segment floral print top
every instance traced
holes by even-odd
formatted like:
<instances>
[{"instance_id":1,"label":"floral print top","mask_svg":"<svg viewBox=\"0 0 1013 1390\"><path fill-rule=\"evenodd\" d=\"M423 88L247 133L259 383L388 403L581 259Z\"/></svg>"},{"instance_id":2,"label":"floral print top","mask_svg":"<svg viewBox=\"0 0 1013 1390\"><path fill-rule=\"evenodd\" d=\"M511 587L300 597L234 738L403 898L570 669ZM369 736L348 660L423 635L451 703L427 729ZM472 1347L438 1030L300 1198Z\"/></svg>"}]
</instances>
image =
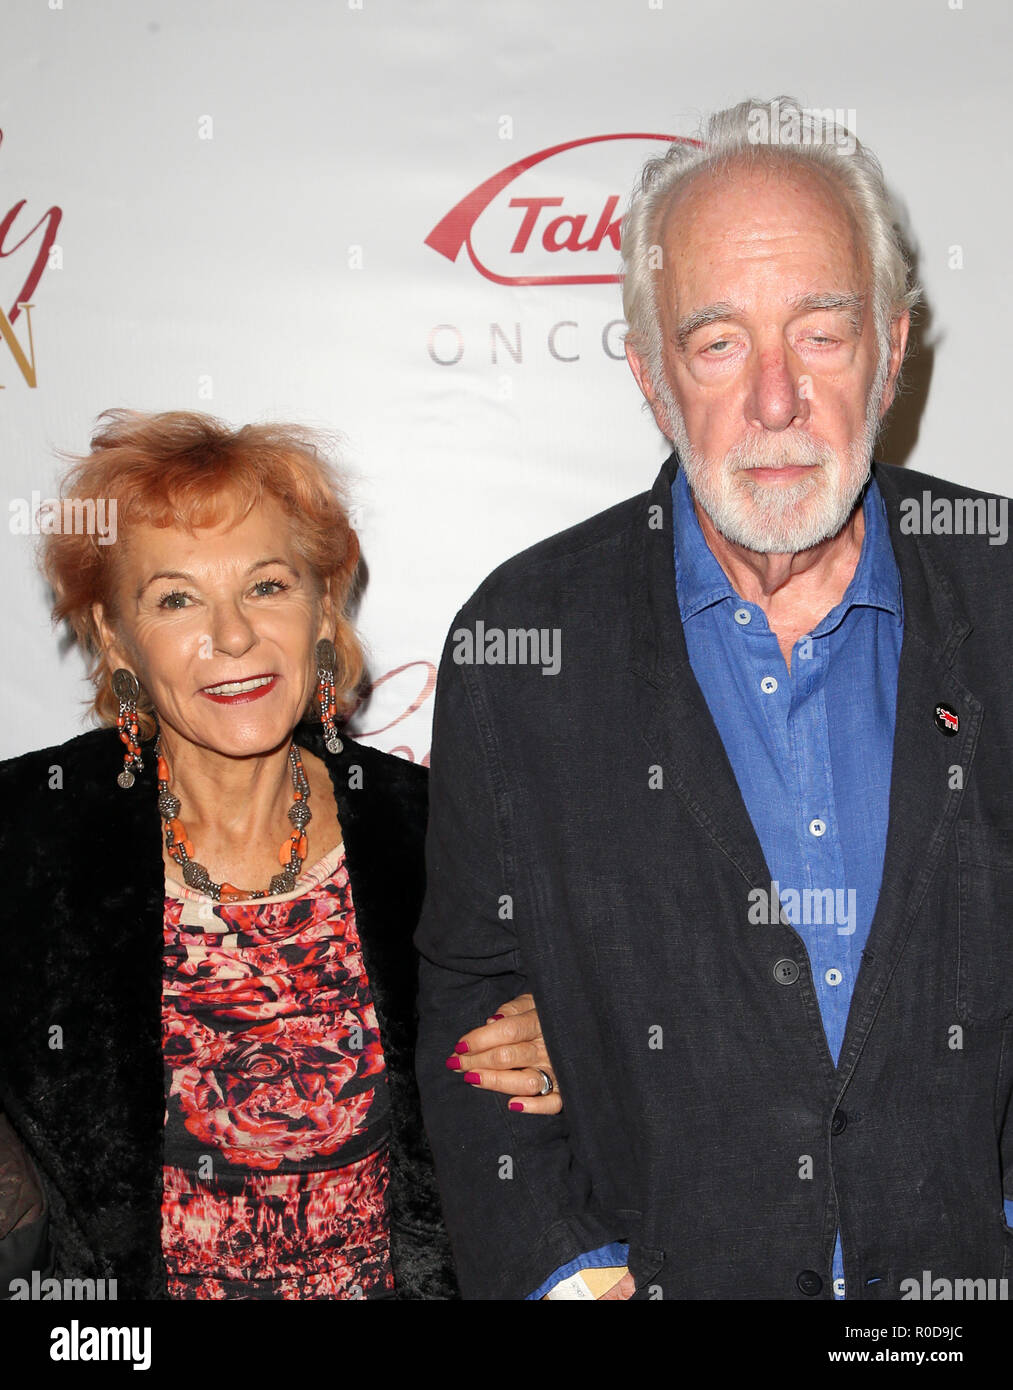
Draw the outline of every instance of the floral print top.
<instances>
[{"instance_id":1,"label":"floral print top","mask_svg":"<svg viewBox=\"0 0 1013 1390\"><path fill-rule=\"evenodd\" d=\"M391 1297L393 1288L387 1212L389 1097L378 1024L363 963L342 845L299 877L294 893L222 905L167 877L164 920L162 1026L166 1102L161 1238L171 1299L331 1299Z\"/></svg>"}]
</instances>

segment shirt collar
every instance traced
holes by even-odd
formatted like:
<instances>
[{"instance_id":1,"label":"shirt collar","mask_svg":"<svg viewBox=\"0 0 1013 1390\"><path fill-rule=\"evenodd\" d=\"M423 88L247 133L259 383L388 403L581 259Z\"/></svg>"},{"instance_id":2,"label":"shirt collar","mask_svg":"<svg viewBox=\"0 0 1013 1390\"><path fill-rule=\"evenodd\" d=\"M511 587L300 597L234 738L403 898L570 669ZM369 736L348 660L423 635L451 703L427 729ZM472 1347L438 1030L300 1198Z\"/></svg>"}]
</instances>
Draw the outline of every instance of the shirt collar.
<instances>
[{"instance_id":1,"label":"shirt collar","mask_svg":"<svg viewBox=\"0 0 1013 1390\"><path fill-rule=\"evenodd\" d=\"M684 470L680 465L672 482L673 529L677 594L680 614L684 622L701 611L724 599L742 602L707 543L698 519ZM840 604L823 618L812 635L822 635L838 624L851 607L861 605L883 608L902 620L903 612L900 577L890 538L885 506L875 478L870 476L863 499L865 531L858 565Z\"/></svg>"}]
</instances>

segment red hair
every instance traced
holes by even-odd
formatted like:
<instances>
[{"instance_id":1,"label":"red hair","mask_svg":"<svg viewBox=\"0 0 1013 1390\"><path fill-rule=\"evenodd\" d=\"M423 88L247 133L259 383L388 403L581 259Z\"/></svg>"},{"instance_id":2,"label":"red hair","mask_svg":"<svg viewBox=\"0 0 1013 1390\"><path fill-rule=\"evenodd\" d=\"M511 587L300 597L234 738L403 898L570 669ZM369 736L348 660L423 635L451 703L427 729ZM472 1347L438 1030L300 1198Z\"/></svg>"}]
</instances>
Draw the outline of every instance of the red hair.
<instances>
[{"instance_id":1,"label":"red hair","mask_svg":"<svg viewBox=\"0 0 1013 1390\"><path fill-rule=\"evenodd\" d=\"M239 522L262 501L273 497L290 517L296 550L309 564L322 591L330 590L337 616L333 639L338 658L335 682L340 708L350 710L363 674L363 655L348 614L359 562L359 540L350 525L343 484L329 458L324 435L297 425L273 423L247 425L237 430L207 414L177 411L147 414L117 408L100 414L89 455L76 457L61 486L61 499L115 500L117 532L122 536L135 524L188 529ZM118 707L91 609L98 603L115 620L115 545L99 544L97 535L67 530L44 536L39 563L55 595L53 622L67 621L88 658L95 695L90 708L103 724L115 724ZM150 700L142 689L137 704L141 736L149 737L156 728ZM320 718L315 696L308 714Z\"/></svg>"}]
</instances>

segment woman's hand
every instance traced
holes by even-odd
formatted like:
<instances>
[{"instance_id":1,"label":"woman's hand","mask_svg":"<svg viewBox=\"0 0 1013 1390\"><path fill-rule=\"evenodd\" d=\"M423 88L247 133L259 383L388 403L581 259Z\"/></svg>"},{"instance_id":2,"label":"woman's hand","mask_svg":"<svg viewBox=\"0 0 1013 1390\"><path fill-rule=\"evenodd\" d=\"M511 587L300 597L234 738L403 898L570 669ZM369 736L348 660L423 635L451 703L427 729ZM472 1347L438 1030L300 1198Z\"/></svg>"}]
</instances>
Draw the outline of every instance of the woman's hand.
<instances>
[{"instance_id":1,"label":"woman's hand","mask_svg":"<svg viewBox=\"0 0 1013 1390\"><path fill-rule=\"evenodd\" d=\"M555 1074L542 1037L540 1024L532 995L524 994L499 1007L491 1020L463 1035L447 1063L448 1068L460 1071L466 1081L478 1088L499 1092L511 1096L510 1109L530 1114L557 1114L563 1107L556 1084ZM554 1089L547 1095L539 1096L544 1084L544 1078L536 1068L545 1071L552 1080Z\"/></svg>"}]
</instances>

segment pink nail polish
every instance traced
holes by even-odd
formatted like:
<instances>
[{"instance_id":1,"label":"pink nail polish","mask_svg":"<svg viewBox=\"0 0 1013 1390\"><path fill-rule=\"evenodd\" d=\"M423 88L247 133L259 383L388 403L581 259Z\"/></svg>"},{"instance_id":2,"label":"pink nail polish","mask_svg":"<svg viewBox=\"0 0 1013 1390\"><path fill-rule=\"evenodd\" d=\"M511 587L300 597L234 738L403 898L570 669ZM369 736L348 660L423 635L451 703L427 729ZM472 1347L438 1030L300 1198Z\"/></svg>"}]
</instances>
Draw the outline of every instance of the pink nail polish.
<instances>
[{"instance_id":1,"label":"pink nail polish","mask_svg":"<svg viewBox=\"0 0 1013 1390\"><path fill-rule=\"evenodd\" d=\"M466 1041L461 1040L457 1043L454 1050L456 1054L463 1054L469 1052L469 1047Z\"/></svg>"},{"instance_id":2,"label":"pink nail polish","mask_svg":"<svg viewBox=\"0 0 1013 1390\"><path fill-rule=\"evenodd\" d=\"M460 1058L455 1055L447 1059L445 1064L448 1069L455 1070L459 1070L461 1067L461 1063Z\"/></svg>"},{"instance_id":3,"label":"pink nail polish","mask_svg":"<svg viewBox=\"0 0 1013 1390\"><path fill-rule=\"evenodd\" d=\"M523 1111L524 1108L523 1103L516 1101L511 1101L508 1108L512 1111Z\"/></svg>"},{"instance_id":4,"label":"pink nail polish","mask_svg":"<svg viewBox=\"0 0 1013 1390\"><path fill-rule=\"evenodd\" d=\"M470 1071L464 1074L465 1081L471 1084L478 1084L481 1080L480 1074L476 1072Z\"/></svg>"}]
</instances>

